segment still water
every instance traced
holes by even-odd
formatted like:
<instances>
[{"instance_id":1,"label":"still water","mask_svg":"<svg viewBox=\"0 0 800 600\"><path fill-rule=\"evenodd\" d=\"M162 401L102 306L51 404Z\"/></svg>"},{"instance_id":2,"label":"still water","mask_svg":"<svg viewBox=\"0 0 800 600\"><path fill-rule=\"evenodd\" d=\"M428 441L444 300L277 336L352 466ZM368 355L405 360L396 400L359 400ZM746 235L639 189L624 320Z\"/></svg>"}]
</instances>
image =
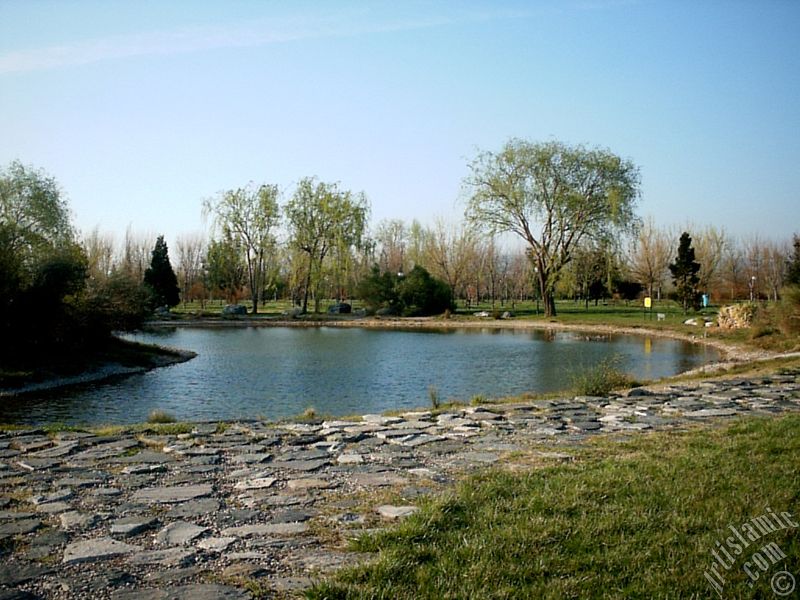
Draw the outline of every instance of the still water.
<instances>
[{"instance_id":1,"label":"still water","mask_svg":"<svg viewBox=\"0 0 800 600\"><path fill-rule=\"evenodd\" d=\"M143 422L154 408L165 410L180 420L207 420L267 417L271 419L297 414L312 406L318 414L347 415L429 406L429 387L436 386L441 400L456 399L468 402L473 396L500 397L529 391L544 392L568 388L573 372L613 355L620 355L623 369L638 379L656 379L714 361L719 357L715 350L678 341L634 336L600 336L570 332L517 331L482 329L409 331L319 327L297 328L176 329L138 334L130 339L196 351L199 356L188 362L109 382L11 402L6 400L0 408L0 422L37 423L58 421L75 424L125 423Z\"/></svg>"}]
</instances>

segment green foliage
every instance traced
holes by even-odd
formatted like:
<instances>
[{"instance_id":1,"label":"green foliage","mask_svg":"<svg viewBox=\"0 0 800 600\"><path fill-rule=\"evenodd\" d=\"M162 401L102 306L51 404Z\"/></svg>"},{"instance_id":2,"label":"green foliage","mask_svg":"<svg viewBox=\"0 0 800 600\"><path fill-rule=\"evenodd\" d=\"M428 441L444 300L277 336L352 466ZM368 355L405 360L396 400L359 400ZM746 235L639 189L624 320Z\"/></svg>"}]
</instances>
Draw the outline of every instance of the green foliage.
<instances>
[{"instance_id":1,"label":"green foliage","mask_svg":"<svg viewBox=\"0 0 800 600\"><path fill-rule=\"evenodd\" d=\"M41 172L13 162L8 169L0 172L0 338L4 343L0 345L0 363L5 367L35 364L49 365L56 361L70 360L85 353L87 349L107 341L113 329L126 329L139 319L128 319L133 310L121 318L111 317L112 309L104 287L117 285L117 279L110 278L106 283L87 286L88 260L84 249L74 242L67 204L61 197L55 180ZM138 301L136 295L125 289L110 298L125 298L126 303Z\"/></svg>"},{"instance_id":2,"label":"green foliage","mask_svg":"<svg viewBox=\"0 0 800 600\"><path fill-rule=\"evenodd\" d=\"M397 286L397 295L405 316L421 316L439 314L448 309L453 309L452 296L452 291L446 283L433 277L422 266L416 265L407 276L399 279Z\"/></svg>"},{"instance_id":3,"label":"green foliage","mask_svg":"<svg viewBox=\"0 0 800 600\"><path fill-rule=\"evenodd\" d=\"M352 248L360 249L364 243L369 213L369 205L364 195L340 190L337 184L319 182L313 178L304 178L298 184L294 194L285 207L285 214L289 225L291 245L307 256L306 279L304 283L303 312L307 312L309 295L314 290L315 312L319 312L319 288L323 275L323 264L329 253L337 256L336 264L342 266L348 262L348 256ZM338 268L333 277L337 278L341 275Z\"/></svg>"},{"instance_id":4,"label":"green foliage","mask_svg":"<svg viewBox=\"0 0 800 600\"><path fill-rule=\"evenodd\" d=\"M110 331L130 331L139 328L149 313L149 308L152 304L150 289L144 285L136 282L124 273L115 271L106 279L94 282L84 302L86 326L93 332L96 339L106 335Z\"/></svg>"},{"instance_id":5,"label":"green foliage","mask_svg":"<svg viewBox=\"0 0 800 600\"><path fill-rule=\"evenodd\" d=\"M358 296L372 311L383 308L391 308L399 314L400 310L397 289L398 278L395 273L388 271L381 273L380 269L378 265L374 265L369 276L364 278L359 284L357 291Z\"/></svg>"},{"instance_id":6,"label":"green foliage","mask_svg":"<svg viewBox=\"0 0 800 600\"><path fill-rule=\"evenodd\" d=\"M555 289L563 270L573 257L574 250L587 240L611 240L615 233L635 222L634 206L639 194L639 172L635 165L603 149L569 145L559 142L536 143L512 138L498 153L483 152L469 165L472 172L466 183L473 189L466 215L472 223L499 233L510 232L520 236L526 243L538 280L546 317L555 316ZM542 223L541 231L535 231L534 223Z\"/></svg>"},{"instance_id":7,"label":"green foliage","mask_svg":"<svg viewBox=\"0 0 800 600\"><path fill-rule=\"evenodd\" d=\"M754 419L688 432L662 432L633 439L598 439L571 452L575 459L565 464L542 464L541 457L515 468L485 471L465 479L451 492L422 502L420 511L395 527L356 539L351 550L374 553L374 560L349 568L314 584L306 594L306 599L356 598L428 599L451 598L557 599L658 598L671 600L716 597L703 572L714 562L711 553L731 534L729 526L738 527L771 509L778 515L787 510L794 516L800 485L796 472L796 458L800 448L800 417L793 415L780 418ZM766 573L752 586L741 565L766 542L776 542L788 558L774 570L800 571L800 540L792 527L777 530L742 554L725 574L724 598L771 598L770 578Z\"/></svg>"},{"instance_id":8,"label":"green foliage","mask_svg":"<svg viewBox=\"0 0 800 600\"><path fill-rule=\"evenodd\" d=\"M14 161L4 170L0 170L0 226L4 231L5 250L15 253L22 264L28 268L40 261L55 247L72 241L73 233L69 220L69 212L66 202L62 197L56 181L44 172Z\"/></svg>"},{"instance_id":9,"label":"green foliage","mask_svg":"<svg viewBox=\"0 0 800 600\"><path fill-rule=\"evenodd\" d=\"M632 378L619 369L621 358L616 355L602 360L595 366L581 370L573 378L572 382L575 395L586 396L604 396L616 389L630 387L633 383Z\"/></svg>"},{"instance_id":10,"label":"green foliage","mask_svg":"<svg viewBox=\"0 0 800 600\"><path fill-rule=\"evenodd\" d=\"M206 257L206 266L209 286L214 290L222 291L230 302L235 302L244 283L245 277L245 267L240 243L230 236L226 236L219 240L212 240L209 245Z\"/></svg>"},{"instance_id":11,"label":"green foliage","mask_svg":"<svg viewBox=\"0 0 800 600\"><path fill-rule=\"evenodd\" d=\"M695 259L695 251L692 245L692 239L688 233L684 232L680 238L677 256L674 263L669 265L669 269L672 275L676 290L677 297L686 312L690 306L696 309L699 308L699 301L700 295L697 289L699 281L698 273L701 266Z\"/></svg>"},{"instance_id":12,"label":"green foliage","mask_svg":"<svg viewBox=\"0 0 800 600\"><path fill-rule=\"evenodd\" d=\"M153 307L162 306L174 307L180 303L178 281L170 262L167 245L162 234L157 239L151 257L150 265L144 274L144 284L151 289Z\"/></svg>"},{"instance_id":13,"label":"green foliage","mask_svg":"<svg viewBox=\"0 0 800 600\"><path fill-rule=\"evenodd\" d=\"M360 298L373 310L381 308L389 308L394 313L406 316L426 316L440 314L449 309L453 309L451 289L445 282L431 276L423 267L416 265L407 275L400 277L392 272L381 273L378 267L374 266L370 276L362 280L358 290Z\"/></svg>"},{"instance_id":14,"label":"green foliage","mask_svg":"<svg viewBox=\"0 0 800 600\"><path fill-rule=\"evenodd\" d=\"M251 295L253 315L257 313L262 293L275 282L267 281L277 270L269 268L269 262L274 258L276 245L274 231L280 220L278 203L279 191L277 185L261 185L257 188L251 184L245 187L221 193L216 199L205 203L204 210L214 214L216 227L222 234L223 239L235 242L227 248L235 248L240 254L239 259L244 263Z\"/></svg>"}]
</instances>

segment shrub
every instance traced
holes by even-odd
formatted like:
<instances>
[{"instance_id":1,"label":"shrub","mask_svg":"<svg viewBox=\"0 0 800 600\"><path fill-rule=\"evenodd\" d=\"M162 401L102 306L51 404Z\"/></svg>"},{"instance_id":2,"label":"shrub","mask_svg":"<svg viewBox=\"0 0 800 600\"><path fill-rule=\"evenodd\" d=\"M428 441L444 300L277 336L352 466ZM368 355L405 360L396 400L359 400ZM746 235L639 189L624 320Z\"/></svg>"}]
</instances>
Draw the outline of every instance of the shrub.
<instances>
[{"instance_id":1,"label":"shrub","mask_svg":"<svg viewBox=\"0 0 800 600\"><path fill-rule=\"evenodd\" d=\"M368 307L376 311L378 315L391 314L401 314L405 316L425 316L439 314L452 308L452 293L450 287L442 281L433 277L423 268L417 265L406 277L400 277L390 272L381 273L377 266L373 267L371 275L363 280L358 291L360 297Z\"/></svg>"},{"instance_id":2,"label":"shrub","mask_svg":"<svg viewBox=\"0 0 800 600\"><path fill-rule=\"evenodd\" d=\"M616 389L628 387L634 385L634 380L620 369L621 358L617 355L604 359L592 367L583 369L573 376L573 387L576 395L591 396L604 396Z\"/></svg>"},{"instance_id":3,"label":"shrub","mask_svg":"<svg viewBox=\"0 0 800 600\"><path fill-rule=\"evenodd\" d=\"M403 315L408 316L423 316L443 313L445 310L452 309L452 292L450 288L445 282L433 277L422 267L417 264L406 277L399 281L397 288L399 299L403 306Z\"/></svg>"}]
</instances>

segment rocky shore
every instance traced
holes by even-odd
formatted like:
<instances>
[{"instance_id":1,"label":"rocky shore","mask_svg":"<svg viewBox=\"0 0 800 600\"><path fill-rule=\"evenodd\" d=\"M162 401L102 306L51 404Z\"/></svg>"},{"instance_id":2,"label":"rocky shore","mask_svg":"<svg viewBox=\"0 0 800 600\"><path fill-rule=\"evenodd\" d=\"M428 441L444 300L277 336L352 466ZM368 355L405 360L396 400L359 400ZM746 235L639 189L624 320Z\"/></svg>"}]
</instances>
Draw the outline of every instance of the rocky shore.
<instances>
[{"instance_id":1,"label":"rocky shore","mask_svg":"<svg viewBox=\"0 0 800 600\"><path fill-rule=\"evenodd\" d=\"M468 472L489 466L524 469L533 464L571 460L570 449L595 435L633 435L666 428L682 428L742 416L771 416L800 409L800 370L765 376L679 384L653 389L640 388L606 397L580 397L413 412L395 416L365 415L357 420L272 423L259 421L165 426L156 431L133 429L112 432L66 431L51 434L41 429L0 430L0 599L20 598L207 599L293 596L322 574L370 557L347 552L346 541L366 531L384 527L415 512L420 497L440 491Z\"/></svg>"}]
</instances>

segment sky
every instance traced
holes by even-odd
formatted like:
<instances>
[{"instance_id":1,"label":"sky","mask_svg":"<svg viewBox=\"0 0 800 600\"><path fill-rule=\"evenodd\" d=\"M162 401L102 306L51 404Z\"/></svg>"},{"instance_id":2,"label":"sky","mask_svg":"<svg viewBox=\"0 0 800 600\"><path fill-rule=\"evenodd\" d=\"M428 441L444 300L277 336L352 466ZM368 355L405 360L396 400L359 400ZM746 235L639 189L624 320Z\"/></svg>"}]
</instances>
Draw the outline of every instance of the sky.
<instances>
[{"instance_id":1,"label":"sky","mask_svg":"<svg viewBox=\"0 0 800 600\"><path fill-rule=\"evenodd\" d=\"M463 215L469 162L481 151L498 151L509 138L600 146L636 163L642 172L638 213L665 227L714 224L733 236L785 239L800 231L800 5L796 0L710 1L593 0L388 2L158 1L0 0L0 169L15 160L43 169L58 180L68 199L77 228L123 234L125 229L176 236L206 229L201 208L203 200L250 182L277 184L287 200L300 177L314 176L368 196L374 223L387 218L459 221Z\"/></svg>"}]
</instances>

